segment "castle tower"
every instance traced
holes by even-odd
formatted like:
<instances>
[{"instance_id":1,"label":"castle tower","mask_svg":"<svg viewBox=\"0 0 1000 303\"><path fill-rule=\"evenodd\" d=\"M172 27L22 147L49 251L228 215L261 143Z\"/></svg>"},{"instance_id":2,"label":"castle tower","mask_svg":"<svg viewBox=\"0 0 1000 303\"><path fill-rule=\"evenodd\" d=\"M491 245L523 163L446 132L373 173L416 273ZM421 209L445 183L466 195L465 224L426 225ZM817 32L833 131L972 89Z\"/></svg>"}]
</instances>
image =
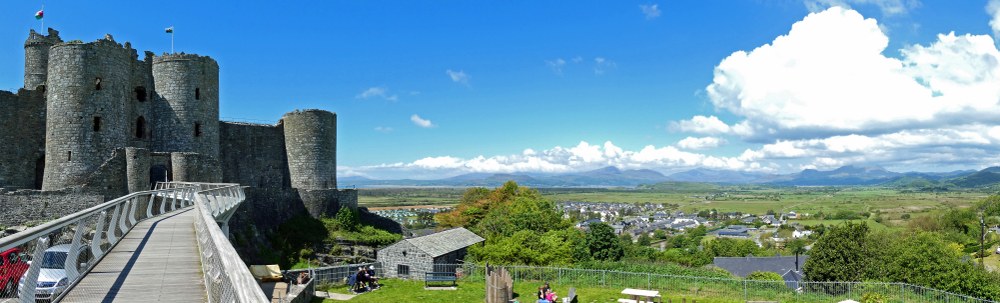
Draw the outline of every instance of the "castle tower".
<instances>
[{"instance_id":1,"label":"castle tower","mask_svg":"<svg viewBox=\"0 0 1000 303\"><path fill-rule=\"evenodd\" d=\"M211 57L183 53L181 54L168 54L153 59L152 72L155 91L159 97L153 105L152 114L155 118L156 124L153 130L153 142L154 150L165 152L194 152L214 158L219 157L219 66Z\"/></svg>"},{"instance_id":2,"label":"castle tower","mask_svg":"<svg viewBox=\"0 0 1000 303\"><path fill-rule=\"evenodd\" d=\"M24 45L25 51L24 86L25 89L33 90L45 84L47 77L49 53L50 46L63 42L59 36L59 32L49 27L47 36L39 34L32 29L29 33L29 36Z\"/></svg>"},{"instance_id":3,"label":"castle tower","mask_svg":"<svg viewBox=\"0 0 1000 303\"><path fill-rule=\"evenodd\" d=\"M286 150L292 187L303 189L332 189L336 187L336 113L320 110L305 110L291 112L284 115L281 120L283 124Z\"/></svg>"},{"instance_id":4,"label":"castle tower","mask_svg":"<svg viewBox=\"0 0 1000 303\"><path fill-rule=\"evenodd\" d=\"M125 101L130 100L131 70L134 51L117 43L109 35L104 39L89 43L72 42L56 44L50 48L49 53L47 81L47 103L45 155L45 169L42 190L54 190L81 184L107 160L113 155L115 149L126 146L128 124L126 120Z\"/></svg>"}]
</instances>

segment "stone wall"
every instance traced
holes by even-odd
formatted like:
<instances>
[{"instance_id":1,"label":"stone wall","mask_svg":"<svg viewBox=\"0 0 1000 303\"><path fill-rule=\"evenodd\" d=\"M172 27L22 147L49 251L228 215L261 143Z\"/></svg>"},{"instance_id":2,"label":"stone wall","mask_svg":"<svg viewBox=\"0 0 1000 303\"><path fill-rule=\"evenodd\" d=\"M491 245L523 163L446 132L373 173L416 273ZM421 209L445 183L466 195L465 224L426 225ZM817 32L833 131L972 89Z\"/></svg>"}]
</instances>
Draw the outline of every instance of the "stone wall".
<instances>
[{"instance_id":1,"label":"stone wall","mask_svg":"<svg viewBox=\"0 0 1000 303\"><path fill-rule=\"evenodd\" d=\"M104 202L104 196L97 194L91 194L72 191L53 191L20 190L11 192L0 192L0 226L9 227L41 223L80 211Z\"/></svg>"},{"instance_id":2,"label":"stone wall","mask_svg":"<svg viewBox=\"0 0 1000 303\"><path fill-rule=\"evenodd\" d=\"M283 116L282 121L284 129L285 142L292 187L304 189L323 189L336 188L336 113L320 110L303 110L288 113Z\"/></svg>"},{"instance_id":3,"label":"stone wall","mask_svg":"<svg viewBox=\"0 0 1000 303\"><path fill-rule=\"evenodd\" d=\"M183 54L167 54L153 58L152 69L155 90L158 96L152 110L157 119L153 135L154 150L168 152L194 152L214 158L219 158L219 66L211 57Z\"/></svg>"},{"instance_id":4,"label":"stone wall","mask_svg":"<svg viewBox=\"0 0 1000 303\"><path fill-rule=\"evenodd\" d=\"M433 272L433 266L434 262L433 258L406 241L401 241L380 250L379 250L376 258L378 262L382 264L385 276L390 277L403 278L424 279L424 272ZM404 265L409 266L409 275L398 273L399 265Z\"/></svg>"},{"instance_id":5,"label":"stone wall","mask_svg":"<svg viewBox=\"0 0 1000 303\"><path fill-rule=\"evenodd\" d=\"M285 145L283 129L281 125L269 125L232 122L220 122L220 151L222 155L222 182L231 183L238 183L245 186L260 187L276 187L291 188L287 159L285 153Z\"/></svg>"},{"instance_id":6,"label":"stone wall","mask_svg":"<svg viewBox=\"0 0 1000 303\"><path fill-rule=\"evenodd\" d=\"M43 190L54 190L81 184L87 176L91 174L113 153L114 149L126 147L128 124L123 100L128 100L131 92L131 70L134 51L117 43L110 36L91 43L72 42L59 44L52 47L49 54L47 86L46 146L45 171Z\"/></svg>"},{"instance_id":7,"label":"stone wall","mask_svg":"<svg viewBox=\"0 0 1000 303\"><path fill-rule=\"evenodd\" d=\"M0 154L0 187L31 189L40 189L44 165L45 127L45 104L44 91L31 91L22 89L16 94L0 90L0 136L0 142L10 142L2 147Z\"/></svg>"},{"instance_id":8,"label":"stone wall","mask_svg":"<svg viewBox=\"0 0 1000 303\"><path fill-rule=\"evenodd\" d=\"M45 84L47 78L49 51L50 47L63 41L59 36L59 32L53 29L49 28L48 35L43 35L36 32L32 28L29 32L29 36L24 45L25 53L24 88L33 90Z\"/></svg>"}]
</instances>

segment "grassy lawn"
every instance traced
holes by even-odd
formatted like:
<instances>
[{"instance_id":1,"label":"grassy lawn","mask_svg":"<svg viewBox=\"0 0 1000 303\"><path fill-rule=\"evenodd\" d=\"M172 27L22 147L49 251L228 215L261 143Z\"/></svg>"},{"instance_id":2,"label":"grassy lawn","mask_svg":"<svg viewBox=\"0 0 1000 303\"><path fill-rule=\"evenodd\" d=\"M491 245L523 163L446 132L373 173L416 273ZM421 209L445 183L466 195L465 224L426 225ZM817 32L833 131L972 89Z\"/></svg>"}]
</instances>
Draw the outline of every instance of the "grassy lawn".
<instances>
[{"instance_id":1,"label":"grassy lawn","mask_svg":"<svg viewBox=\"0 0 1000 303\"><path fill-rule=\"evenodd\" d=\"M485 295L485 284L481 281L470 282L460 281L457 290L424 290L424 282L404 280L391 279L383 281L383 287L375 291L359 295L349 301L358 303L373 302L414 302L437 303L468 302L483 302ZM622 289L583 287L577 287L578 301L586 303L613 302L620 298L626 298L620 294ZM520 303L531 303L536 302L533 298L535 292L542 283L514 283L515 295L520 297ZM689 300L695 299L699 302L711 303L724 302L742 302L741 300L737 300L665 294L664 301L669 298L678 303L682 298ZM551 287L561 296L566 294L572 285L562 285L550 283ZM348 286L340 286L329 290L330 292L343 293L348 293ZM321 302L328 303L341 302L329 299Z\"/></svg>"}]
</instances>

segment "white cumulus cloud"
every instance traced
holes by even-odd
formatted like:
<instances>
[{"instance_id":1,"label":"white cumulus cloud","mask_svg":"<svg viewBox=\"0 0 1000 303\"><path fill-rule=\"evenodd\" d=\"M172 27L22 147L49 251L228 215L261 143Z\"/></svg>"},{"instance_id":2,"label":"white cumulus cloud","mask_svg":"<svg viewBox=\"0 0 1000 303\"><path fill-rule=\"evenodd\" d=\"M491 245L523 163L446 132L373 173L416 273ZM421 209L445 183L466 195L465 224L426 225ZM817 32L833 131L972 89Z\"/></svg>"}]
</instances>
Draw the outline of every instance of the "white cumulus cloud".
<instances>
[{"instance_id":1,"label":"white cumulus cloud","mask_svg":"<svg viewBox=\"0 0 1000 303\"><path fill-rule=\"evenodd\" d=\"M426 128L430 128L435 126L432 122L431 120L422 118L418 115L417 114L413 114L410 118L411 121L416 125L420 127Z\"/></svg>"},{"instance_id":2,"label":"white cumulus cloud","mask_svg":"<svg viewBox=\"0 0 1000 303\"><path fill-rule=\"evenodd\" d=\"M803 0L804 3L809 10L815 12L821 11L831 7L841 7L850 9L854 5L874 5L878 7L884 15L889 16L903 14L907 13L908 11L921 5L920 1L916 0Z\"/></svg>"},{"instance_id":3,"label":"white cumulus cloud","mask_svg":"<svg viewBox=\"0 0 1000 303\"><path fill-rule=\"evenodd\" d=\"M644 5L639 5L639 7L645 16L647 20L658 18L661 14L661 12L659 8L658 9L658 4L642 4Z\"/></svg>"},{"instance_id":4,"label":"white cumulus cloud","mask_svg":"<svg viewBox=\"0 0 1000 303\"><path fill-rule=\"evenodd\" d=\"M450 69L449 68L446 72L446 73L452 81L458 83L466 85L468 84L470 77L470 76L465 73L464 70L455 71Z\"/></svg>"},{"instance_id":5,"label":"white cumulus cloud","mask_svg":"<svg viewBox=\"0 0 1000 303\"><path fill-rule=\"evenodd\" d=\"M713 148L718 147L726 143L725 139L714 137L687 137L677 142L677 146L683 149L692 150L699 150Z\"/></svg>"},{"instance_id":6,"label":"white cumulus cloud","mask_svg":"<svg viewBox=\"0 0 1000 303\"><path fill-rule=\"evenodd\" d=\"M358 94L355 96L357 99L361 99L380 98L389 101L398 101L398 95L390 94L388 88L383 86L378 87L371 87Z\"/></svg>"}]
</instances>

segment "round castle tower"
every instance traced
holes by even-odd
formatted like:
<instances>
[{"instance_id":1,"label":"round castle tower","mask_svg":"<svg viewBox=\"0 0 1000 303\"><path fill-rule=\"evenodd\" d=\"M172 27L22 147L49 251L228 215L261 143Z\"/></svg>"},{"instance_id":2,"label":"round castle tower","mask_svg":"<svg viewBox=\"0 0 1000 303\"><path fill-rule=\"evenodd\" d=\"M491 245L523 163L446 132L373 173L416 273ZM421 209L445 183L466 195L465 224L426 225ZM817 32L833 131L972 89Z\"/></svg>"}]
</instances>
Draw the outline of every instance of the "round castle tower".
<instances>
[{"instance_id":1,"label":"round castle tower","mask_svg":"<svg viewBox=\"0 0 1000 303\"><path fill-rule=\"evenodd\" d=\"M336 113L320 110L304 110L287 113L283 116L281 122L284 128L285 144L292 187L303 189L333 189L337 188L336 177Z\"/></svg>"},{"instance_id":2,"label":"round castle tower","mask_svg":"<svg viewBox=\"0 0 1000 303\"><path fill-rule=\"evenodd\" d=\"M152 72L155 90L159 96L152 108L153 115L157 118L153 134L154 150L165 152L192 152L215 158L219 158L219 67L216 61L206 56L182 54L167 54L153 59Z\"/></svg>"},{"instance_id":3,"label":"round castle tower","mask_svg":"<svg viewBox=\"0 0 1000 303\"><path fill-rule=\"evenodd\" d=\"M49 50L53 45L63 42L59 36L59 32L49 27L47 36L37 33L33 29L29 31L29 36L24 45L25 51L24 88L29 90L33 90L46 83L48 68Z\"/></svg>"},{"instance_id":4,"label":"round castle tower","mask_svg":"<svg viewBox=\"0 0 1000 303\"><path fill-rule=\"evenodd\" d=\"M126 146L128 124L123 100L129 100L131 67L134 51L115 42L111 37L89 43L73 42L56 44L48 50L47 75L47 98L45 171L42 186L42 190L53 190L81 184L113 154L115 149Z\"/></svg>"}]
</instances>

